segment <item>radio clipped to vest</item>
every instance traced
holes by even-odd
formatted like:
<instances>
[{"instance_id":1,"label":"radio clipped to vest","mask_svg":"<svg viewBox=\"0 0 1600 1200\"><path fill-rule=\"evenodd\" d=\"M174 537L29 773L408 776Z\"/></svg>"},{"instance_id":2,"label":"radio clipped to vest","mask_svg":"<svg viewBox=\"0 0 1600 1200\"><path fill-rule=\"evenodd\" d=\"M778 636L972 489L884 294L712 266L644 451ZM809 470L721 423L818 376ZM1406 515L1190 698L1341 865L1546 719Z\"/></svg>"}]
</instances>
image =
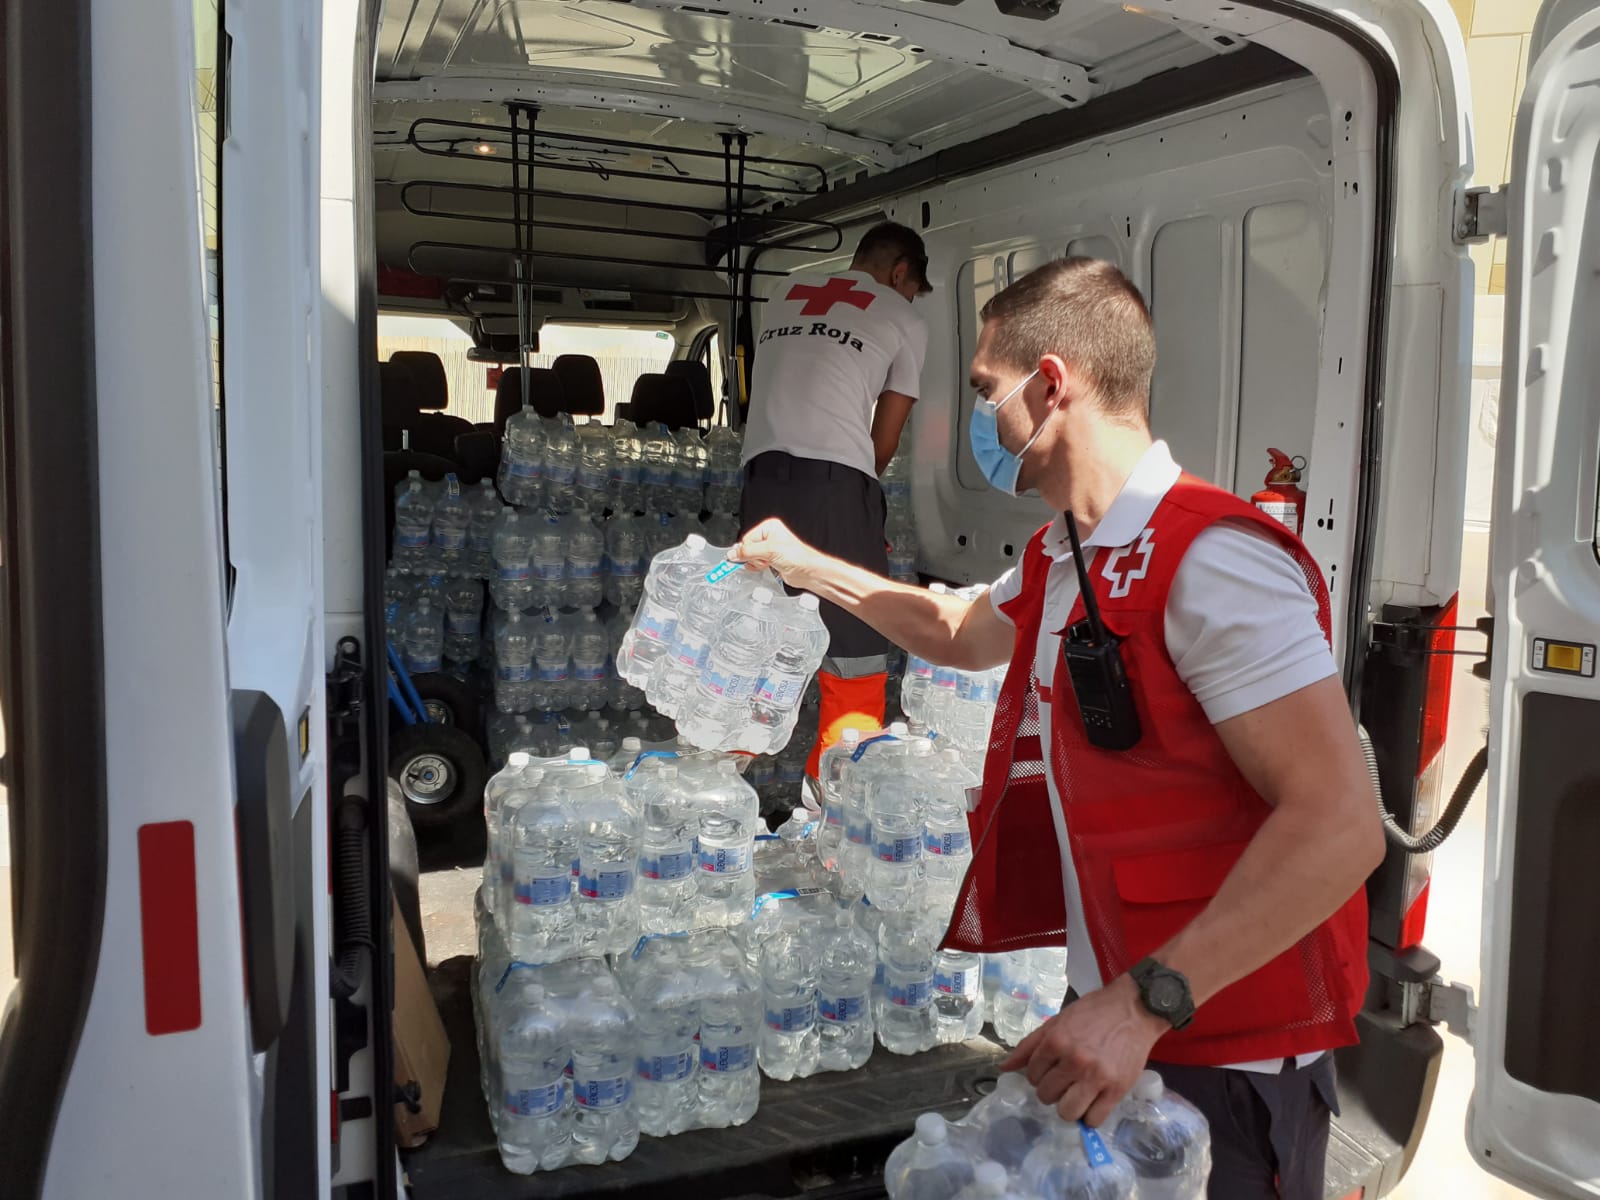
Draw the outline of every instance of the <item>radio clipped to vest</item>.
<instances>
[{"instance_id":1,"label":"radio clipped to vest","mask_svg":"<svg viewBox=\"0 0 1600 1200\"><path fill-rule=\"evenodd\" d=\"M1111 634L1104 625L1086 567L1075 519L1070 512L1064 514L1086 616L1063 633L1062 657L1071 679L1075 699L1088 741L1098 748L1116 751L1130 750L1140 740L1142 729L1121 654L1121 638Z\"/></svg>"}]
</instances>

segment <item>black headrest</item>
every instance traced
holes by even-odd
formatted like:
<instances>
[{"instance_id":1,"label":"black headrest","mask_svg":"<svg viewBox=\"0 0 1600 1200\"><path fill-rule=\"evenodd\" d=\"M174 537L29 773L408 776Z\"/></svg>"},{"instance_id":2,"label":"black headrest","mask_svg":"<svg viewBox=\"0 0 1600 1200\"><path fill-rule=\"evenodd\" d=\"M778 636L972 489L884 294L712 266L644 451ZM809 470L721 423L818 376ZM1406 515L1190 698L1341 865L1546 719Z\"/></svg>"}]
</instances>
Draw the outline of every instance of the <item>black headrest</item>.
<instances>
[{"instance_id":1,"label":"black headrest","mask_svg":"<svg viewBox=\"0 0 1600 1200\"><path fill-rule=\"evenodd\" d=\"M643 374L637 377L630 400L632 419L640 425L659 422L673 429L696 428L695 401L688 382L680 376L664 374Z\"/></svg>"},{"instance_id":2,"label":"black headrest","mask_svg":"<svg viewBox=\"0 0 1600 1200\"><path fill-rule=\"evenodd\" d=\"M565 411L575 415L602 415L605 408L604 382L597 359L587 355L565 354L556 358L552 369L560 377L566 400Z\"/></svg>"},{"instance_id":3,"label":"black headrest","mask_svg":"<svg viewBox=\"0 0 1600 1200\"><path fill-rule=\"evenodd\" d=\"M411 372L404 364L391 361L378 364L383 418L385 425L404 425L417 415L419 408L417 390Z\"/></svg>"},{"instance_id":4,"label":"black headrest","mask_svg":"<svg viewBox=\"0 0 1600 1200\"><path fill-rule=\"evenodd\" d=\"M529 398L539 416L549 418L569 410L566 406L566 394L559 377L554 370L546 368L532 368L528 370ZM502 373L496 390L495 423L503 433L506 421L522 406L521 368L507 366Z\"/></svg>"},{"instance_id":5,"label":"black headrest","mask_svg":"<svg viewBox=\"0 0 1600 1200\"><path fill-rule=\"evenodd\" d=\"M423 410L442 410L448 407L448 382L443 362L437 354L425 351L394 351L390 357L390 362L403 364L410 372L416 384L419 398L419 408Z\"/></svg>"},{"instance_id":6,"label":"black headrest","mask_svg":"<svg viewBox=\"0 0 1600 1200\"><path fill-rule=\"evenodd\" d=\"M458 435L454 440L455 457L460 466L459 478L463 484L475 483L483 479L494 480L500 457L500 434L494 431L475 431Z\"/></svg>"},{"instance_id":7,"label":"black headrest","mask_svg":"<svg viewBox=\"0 0 1600 1200\"><path fill-rule=\"evenodd\" d=\"M668 363L665 369L666 374L684 379L688 384L695 401L696 417L701 420L708 420L715 415L715 401L710 373L706 364L697 360L675 360Z\"/></svg>"}]
</instances>

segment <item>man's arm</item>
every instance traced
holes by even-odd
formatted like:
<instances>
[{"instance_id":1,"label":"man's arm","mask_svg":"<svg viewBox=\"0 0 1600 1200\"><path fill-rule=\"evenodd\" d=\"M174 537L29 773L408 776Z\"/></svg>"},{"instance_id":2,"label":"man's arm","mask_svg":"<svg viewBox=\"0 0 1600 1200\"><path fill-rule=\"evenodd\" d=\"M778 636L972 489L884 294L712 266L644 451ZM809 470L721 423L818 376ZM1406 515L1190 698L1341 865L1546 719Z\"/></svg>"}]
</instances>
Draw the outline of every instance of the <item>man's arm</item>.
<instances>
[{"instance_id":1,"label":"man's arm","mask_svg":"<svg viewBox=\"0 0 1600 1200\"><path fill-rule=\"evenodd\" d=\"M1375 799L1339 678L1332 676L1215 726L1236 766L1272 810L1209 905L1153 957L1188 977L1197 1006L1290 947L1351 897L1381 861L1385 850ZM1143 1007L1136 984L1125 974L1067 1008L1021 1043L1002 1067L1025 1068L1042 1101L1057 1105L1064 1118L1100 1123L1137 1079L1155 1043L1170 1027Z\"/></svg>"},{"instance_id":2,"label":"man's arm","mask_svg":"<svg viewBox=\"0 0 1600 1200\"><path fill-rule=\"evenodd\" d=\"M875 457L875 473L881 475L896 452L906 422L915 402L915 398L897 391L887 390L880 394L875 409L871 429L871 436Z\"/></svg>"},{"instance_id":3,"label":"man's arm","mask_svg":"<svg viewBox=\"0 0 1600 1200\"><path fill-rule=\"evenodd\" d=\"M982 670L1008 662L1015 639L1015 630L995 613L986 594L969 601L890 581L867 570L821 553L800 540L775 518L756 525L730 553L730 560L744 562L758 569L771 568L789 585L807 591L852 613L895 644L931 662L967 670Z\"/></svg>"}]
</instances>

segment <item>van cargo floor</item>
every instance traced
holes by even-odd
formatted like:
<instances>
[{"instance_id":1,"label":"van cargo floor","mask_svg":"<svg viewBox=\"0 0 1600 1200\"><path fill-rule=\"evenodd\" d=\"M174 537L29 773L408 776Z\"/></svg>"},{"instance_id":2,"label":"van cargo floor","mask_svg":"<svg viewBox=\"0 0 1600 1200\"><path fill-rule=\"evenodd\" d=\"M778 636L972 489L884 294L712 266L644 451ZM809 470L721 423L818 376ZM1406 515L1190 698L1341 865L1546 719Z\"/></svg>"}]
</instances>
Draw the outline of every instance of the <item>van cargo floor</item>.
<instances>
[{"instance_id":1,"label":"van cargo floor","mask_svg":"<svg viewBox=\"0 0 1600 1200\"><path fill-rule=\"evenodd\" d=\"M639 1187L641 1196L711 1200L736 1197L849 1196L881 1194L881 1168L890 1149L908 1135L918 1113L937 1109L954 1118L992 1087L1005 1048L987 1039L938 1048L916 1056L896 1056L878 1047L864 1068L783 1083L762 1079L760 1108L752 1120L739 1128L698 1131L661 1139L645 1137L627 1160L522 1177L508 1173L501 1164L481 1094L469 988L471 958L457 956L442 963L433 971L432 987L452 1048L440 1128L424 1146L405 1155L414 1200L507 1200L524 1197L613 1197Z\"/></svg>"}]
</instances>

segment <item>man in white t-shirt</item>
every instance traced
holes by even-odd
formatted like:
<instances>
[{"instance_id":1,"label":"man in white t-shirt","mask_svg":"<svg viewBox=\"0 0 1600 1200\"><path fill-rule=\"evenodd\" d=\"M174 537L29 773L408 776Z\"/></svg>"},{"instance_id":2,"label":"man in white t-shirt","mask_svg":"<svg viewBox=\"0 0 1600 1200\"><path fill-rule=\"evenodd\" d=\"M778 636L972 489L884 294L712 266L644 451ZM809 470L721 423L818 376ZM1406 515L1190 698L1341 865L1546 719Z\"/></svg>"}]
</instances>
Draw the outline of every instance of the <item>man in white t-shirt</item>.
<instances>
[{"instance_id":1,"label":"man in white t-shirt","mask_svg":"<svg viewBox=\"0 0 1600 1200\"><path fill-rule=\"evenodd\" d=\"M849 271L833 275L797 274L786 279L762 308L763 328L757 342L751 403L744 438L745 485L741 505L741 529L748 531L764 519L779 518L805 540L832 555L880 573L887 573L884 497L877 478L894 454L917 394L927 343L927 328L913 310L911 301L932 289L926 278L927 256L919 235L904 226L887 222L870 229L859 242ZM887 643L879 633L826 600L821 612L830 634L830 649L819 676L821 703L818 737L805 771L814 781L821 752L848 726L873 727L883 719Z\"/></svg>"},{"instance_id":2,"label":"man in white t-shirt","mask_svg":"<svg viewBox=\"0 0 1600 1200\"><path fill-rule=\"evenodd\" d=\"M1365 879L1384 856L1376 803L1328 641L1329 607L1319 568L1293 535L1229 494L1184 475L1148 429L1148 397L1155 350L1149 314L1137 290L1109 263L1070 258L1042 266L987 304L970 376L978 394L968 436L990 485L1013 495L1036 488L1059 517L1033 537L1018 564L975 601L898 585L817 552L775 521L752 530L733 554L844 607L923 659L973 670L1009 663L972 828L975 853L944 944L964 950L1066 943L1071 1001L1007 1059L1063 1117L1101 1124L1148 1063L1209 1117L1213 1143L1212 1200L1321 1200L1330 1115L1338 1106L1330 1049L1352 1043L1366 985ZM1093 590L1098 618L1082 602L1080 578Z\"/></svg>"}]
</instances>

